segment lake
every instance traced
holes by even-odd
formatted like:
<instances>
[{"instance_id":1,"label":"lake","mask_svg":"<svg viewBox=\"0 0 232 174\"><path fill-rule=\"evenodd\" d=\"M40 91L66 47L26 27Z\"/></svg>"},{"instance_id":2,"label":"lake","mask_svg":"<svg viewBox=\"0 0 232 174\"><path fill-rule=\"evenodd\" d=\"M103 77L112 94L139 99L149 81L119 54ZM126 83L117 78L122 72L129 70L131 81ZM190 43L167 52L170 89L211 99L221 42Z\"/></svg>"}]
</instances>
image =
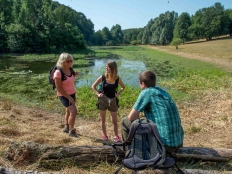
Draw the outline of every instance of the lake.
<instances>
[{"instance_id":1,"label":"lake","mask_svg":"<svg viewBox=\"0 0 232 174\"><path fill-rule=\"evenodd\" d=\"M87 86L91 86L94 81L102 74L105 73L105 66L107 61L109 60L113 60L117 63L118 69L118 74L123 81L125 85L134 86L139 86L138 81L138 74L142 71L146 69L146 67L144 63L140 61L130 60L124 59L126 58L108 59L97 59L94 58L90 60L92 65L93 66L83 67L78 67L74 65L74 69L79 72L79 74L76 80L76 86L78 87ZM13 57L8 59L3 58L5 59L0 59L0 67L1 71L8 70L14 74L27 73L32 70L32 73L37 75L40 74L48 73L51 67L55 65L56 64L52 62L40 61L36 61L30 62L24 61L18 62L20 61L14 61Z\"/></svg>"},{"instance_id":2,"label":"lake","mask_svg":"<svg viewBox=\"0 0 232 174\"><path fill-rule=\"evenodd\" d=\"M139 86L138 81L138 76L140 72L146 69L146 67L143 62L137 61L128 60L124 59L111 59L109 60L113 60L117 63L118 69L118 74L123 81L125 85L135 86ZM81 71L85 70L86 72L86 74L80 73L80 74L77 79L76 86L79 87L87 85L87 86L91 86L94 81L101 75L105 73L105 69L106 63L109 59L96 59L92 60L94 65L89 67L80 68L76 69Z\"/></svg>"}]
</instances>

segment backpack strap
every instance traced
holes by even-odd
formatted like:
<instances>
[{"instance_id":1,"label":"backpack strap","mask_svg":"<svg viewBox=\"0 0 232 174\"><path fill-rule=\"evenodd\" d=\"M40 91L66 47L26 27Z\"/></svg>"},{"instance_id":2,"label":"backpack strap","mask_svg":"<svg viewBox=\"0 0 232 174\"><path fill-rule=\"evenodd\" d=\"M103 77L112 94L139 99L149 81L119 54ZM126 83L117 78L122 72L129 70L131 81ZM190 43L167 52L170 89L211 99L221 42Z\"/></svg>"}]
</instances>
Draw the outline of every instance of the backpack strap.
<instances>
[{"instance_id":1,"label":"backpack strap","mask_svg":"<svg viewBox=\"0 0 232 174\"><path fill-rule=\"evenodd\" d=\"M124 140L126 141L119 143L121 142L117 143L113 143L112 146L114 149L114 155L117 160L118 157L118 153L117 153L118 151L116 147L117 146L123 146L123 150L125 151L125 149L126 145L130 145L132 140L133 140L134 136L135 133L140 124L140 122L135 122L132 124L131 125L128 137L127 136L127 140Z\"/></svg>"},{"instance_id":2,"label":"backpack strap","mask_svg":"<svg viewBox=\"0 0 232 174\"><path fill-rule=\"evenodd\" d=\"M117 91L119 79L119 75L115 82L116 86L116 91Z\"/></svg>"},{"instance_id":3,"label":"backpack strap","mask_svg":"<svg viewBox=\"0 0 232 174\"><path fill-rule=\"evenodd\" d=\"M164 145L163 144L160 137L157 127L155 124L150 122L151 123L148 123L156 137L156 138L158 141L160 145Z\"/></svg>"},{"instance_id":4,"label":"backpack strap","mask_svg":"<svg viewBox=\"0 0 232 174\"><path fill-rule=\"evenodd\" d=\"M60 70L61 76L61 81L67 80L66 79L65 74L62 69L63 68L58 68L59 72Z\"/></svg>"},{"instance_id":5,"label":"backpack strap","mask_svg":"<svg viewBox=\"0 0 232 174\"><path fill-rule=\"evenodd\" d=\"M171 153L168 153L170 157L166 157L166 151L165 147L161 141L161 139L156 125L152 123L149 123L149 125L153 131L153 132L155 135L157 140L160 145L161 149L162 147L162 153L165 155L162 155L166 158L161 159L159 163L161 164L159 165L158 163L157 167L156 167L153 169L158 168L165 168L170 167L174 165L177 169L179 173L184 174L185 174L177 165L175 159Z\"/></svg>"},{"instance_id":6,"label":"backpack strap","mask_svg":"<svg viewBox=\"0 0 232 174\"><path fill-rule=\"evenodd\" d=\"M124 141L128 143L129 143L133 140L134 136L135 133L137 129L141 123L140 122L136 122L132 124L131 125L128 137L127 136L127 140Z\"/></svg>"},{"instance_id":7,"label":"backpack strap","mask_svg":"<svg viewBox=\"0 0 232 174\"><path fill-rule=\"evenodd\" d=\"M103 87L106 82L106 79L105 74L102 74L102 81L101 92L102 90L104 94L104 92ZM116 86L116 90L118 88L119 76L118 77L115 82ZM116 91L117 93L117 90Z\"/></svg>"},{"instance_id":8,"label":"backpack strap","mask_svg":"<svg viewBox=\"0 0 232 174\"><path fill-rule=\"evenodd\" d=\"M106 79L105 74L102 74L102 87L101 85L102 89L101 89L104 94L104 92L103 87L106 81Z\"/></svg>"},{"instance_id":9,"label":"backpack strap","mask_svg":"<svg viewBox=\"0 0 232 174\"><path fill-rule=\"evenodd\" d=\"M153 132L156 137L157 141L160 146L161 149L160 149L164 157L166 157L166 151L165 147L162 142L158 131L157 127L154 123L150 122L151 123L148 123ZM162 164L164 163L165 159L166 158L162 158L159 163Z\"/></svg>"},{"instance_id":10,"label":"backpack strap","mask_svg":"<svg viewBox=\"0 0 232 174\"><path fill-rule=\"evenodd\" d=\"M64 73L62 68L57 68L60 70L61 74L61 80L63 81L67 79L65 75L65 73ZM72 67L69 68L71 72L71 75L75 75L75 72Z\"/></svg>"},{"instance_id":11,"label":"backpack strap","mask_svg":"<svg viewBox=\"0 0 232 174\"><path fill-rule=\"evenodd\" d=\"M75 72L73 68L71 66L70 68L71 74L74 75L75 75Z\"/></svg>"}]
</instances>

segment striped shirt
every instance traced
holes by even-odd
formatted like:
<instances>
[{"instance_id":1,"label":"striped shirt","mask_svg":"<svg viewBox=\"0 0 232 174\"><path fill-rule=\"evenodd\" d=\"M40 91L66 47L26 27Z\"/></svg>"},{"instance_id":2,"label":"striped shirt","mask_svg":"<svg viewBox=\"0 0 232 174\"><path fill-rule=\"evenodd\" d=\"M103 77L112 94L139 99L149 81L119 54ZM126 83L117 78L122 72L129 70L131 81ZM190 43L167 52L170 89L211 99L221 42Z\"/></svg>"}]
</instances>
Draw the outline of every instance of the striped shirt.
<instances>
[{"instance_id":1,"label":"striped shirt","mask_svg":"<svg viewBox=\"0 0 232 174\"><path fill-rule=\"evenodd\" d=\"M140 112L144 112L144 114L146 118L151 120L156 124L162 141L164 145L172 147L175 147L180 145L183 144L184 132L181 123L181 121L178 110L175 103L174 102L169 94L165 91L158 87L150 87L143 90L142 90L136 102L133 107L136 110Z\"/></svg>"}]
</instances>

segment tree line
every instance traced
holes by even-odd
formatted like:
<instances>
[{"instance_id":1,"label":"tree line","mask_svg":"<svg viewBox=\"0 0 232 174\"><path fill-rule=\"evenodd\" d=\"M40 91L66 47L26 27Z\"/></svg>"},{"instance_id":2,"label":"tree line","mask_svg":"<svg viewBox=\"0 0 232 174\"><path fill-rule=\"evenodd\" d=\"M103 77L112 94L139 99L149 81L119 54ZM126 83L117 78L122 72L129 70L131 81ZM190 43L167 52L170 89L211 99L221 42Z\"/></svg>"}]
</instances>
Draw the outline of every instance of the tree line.
<instances>
[{"instance_id":1,"label":"tree line","mask_svg":"<svg viewBox=\"0 0 232 174\"><path fill-rule=\"evenodd\" d=\"M94 31L94 25L91 20L86 18L84 14L80 12L77 12L71 8L61 4L55 1L49 0L0 0L0 20L1 24L0 29L0 52L31 53L51 53L65 51L74 52L80 49L86 48L86 44L90 44Z\"/></svg>"},{"instance_id":2,"label":"tree line","mask_svg":"<svg viewBox=\"0 0 232 174\"><path fill-rule=\"evenodd\" d=\"M124 33L124 35L131 35L133 39L130 39L134 42L130 42L131 44L136 43L141 44L164 45L170 44L172 41L179 40L183 43L187 41L196 40L205 38L206 40L210 40L214 37L230 34L228 35L232 36L232 9L225 10L221 3L215 3L214 5L207 8L203 8L198 10L194 15L190 16L188 12L183 12L180 16L174 11L170 12L168 11L149 21L147 25L141 30L136 30L138 34L135 40L136 34L132 36L130 30L128 33ZM129 39L124 38L123 42L128 42Z\"/></svg>"},{"instance_id":3,"label":"tree line","mask_svg":"<svg viewBox=\"0 0 232 174\"><path fill-rule=\"evenodd\" d=\"M232 36L232 9L224 9L224 6L218 2L211 6L206 8L199 9L195 14L191 16L186 12L181 13L179 17L175 11L170 12L168 11L149 21L147 25L142 28L138 28L122 30L119 24L113 25L110 29L105 26L102 30L94 31L94 25L91 20L86 18L84 14L76 11L69 7L52 0L0 0L0 52L27 53L50 53L66 51L71 52L75 52L79 49L85 49L87 45L109 45L130 44L134 45L141 44L166 45L176 41L183 42L204 38L210 40L214 37L228 34Z\"/></svg>"}]
</instances>

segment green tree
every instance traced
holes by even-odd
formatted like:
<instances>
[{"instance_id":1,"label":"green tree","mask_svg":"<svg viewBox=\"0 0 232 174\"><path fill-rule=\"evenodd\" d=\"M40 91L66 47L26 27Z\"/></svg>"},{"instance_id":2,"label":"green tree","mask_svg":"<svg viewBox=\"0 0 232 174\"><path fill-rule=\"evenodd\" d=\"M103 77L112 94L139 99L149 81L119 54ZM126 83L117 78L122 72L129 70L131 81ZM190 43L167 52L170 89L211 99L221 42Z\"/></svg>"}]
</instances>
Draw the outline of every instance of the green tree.
<instances>
[{"instance_id":1,"label":"green tree","mask_svg":"<svg viewBox=\"0 0 232 174\"><path fill-rule=\"evenodd\" d=\"M188 38L192 40L197 40L204 37L204 31L201 20L203 15L202 10L198 10L197 12L196 10L195 16L194 14L191 18L191 24L188 29Z\"/></svg>"},{"instance_id":2,"label":"green tree","mask_svg":"<svg viewBox=\"0 0 232 174\"><path fill-rule=\"evenodd\" d=\"M116 44L118 44L122 43L124 35L121 29L121 26L117 24L114 26L113 25L110 31L112 36L112 38Z\"/></svg>"},{"instance_id":3,"label":"green tree","mask_svg":"<svg viewBox=\"0 0 232 174\"><path fill-rule=\"evenodd\" d=\"M21 3L21 7L19 1L15 0L13 4L13 8L12 15L14 19L14 23L16 24L20 24L24 28L20 31L27 31L27 32L24 39L25 40L24 45L26 51L29 52L45 52L49 50L49 41L46 39L49 38L49 34L51 21L51 5L52 1L50 0L33 1L27 0L22 0ZM12 34L10 37L14 37Z\"/></svg>"},{"instance_id":4,"label":"green tree","mask_svg":"<svg viewBox=\"0 0 232 174\"><path fill-rule=\"evenodd\" d=\"M188 38L188 29L191 24L191 19L190 15L186 12L183 12L178 18L175 25L174 32L174 38L178 38L182 39L182 42L185 43L185 42Z\"/></svg>"},{"instance_id":5,"label":"green tree","mask_svg":"<svg viewBox=\"0 0 232 174\"><path fill-rule=\"evenodd\" d=\"M26 45L29 41L28 35L30 35L30 31L22 25L20 24L10 24L7 28L6 30L8 34L7 44L9 48L12 52L24 52L28 51Z\"/></svg>"},{"instance_id":6,"label":"green tree","mask_svg":"<svg viewBox=\"0 0 232 174\"><path fill-rule=\"evenodd\" d=\"M101 30L98 30L98 31L94 33L94 39L93 44L95 45L99 45L99 46L103 45L103 41L104 43Z\"/></svg>"},{"instance_id":7,"label":"green tree","mask_svg":"<svg viewBox=\"0 0 232 174\"><path fill-rule=\"evenodd\" d=\"M72 24L77 26L78 27L80 31L83 35L85 39L88 44L91 44L91 37L93 37L94 33L94 25L91 20L86 18L86 17L83 13L74 11L71 13L73 13L72 18L74 21Z\"/></svg>"},{"instance_id":8,"label":"green tree","mask_svg":"<svg viewBox=\"0 0 232 174\"><path fill-rule=\"evenodd\" d=\"M226 17L224 11L224 7L220 4L222 3L215 3L214 6L209 7L207 8L203 8L202 11L203 14L202 15L201 23L202 27L204 30L204 36L207 40L211 40L213 36L219 36L223 33L225 29L228 29L228 25L227 27L228 21L226 21Z\"/></svg>"},{"instance_id":9,"label":"green tree","mask_svg":"<svg viewBox=\"0 0 232 174\"><path fill-rule=\"evenodd\" d=\"M139 41L141 42L143 35L143 30L141 30L137 36L137 40L141 40Z\"/></svg>"},{"instance_id":10,"label":"green tree","mask_svg":"<svg viewBox=\"0 0 232 174\"><path fill-rule=\"evenodd\" d=\"M152 34L152 35L151 39L150 44L158 45L156 44L166 45L170 43L172 41L173 37L173 32L175 24L175 22L177 18L178 14L175 12L174 11L170 12L169 11L163 14L160 14L158 18L155 19L154 23L151 28Z\"/></svg>"},{"instance_id":11,"label":"green tree","mask_svg":"<svg viewBox=\"0 0 232 174\"><path fill-rule=\"evenodd\" d=\"M170 44L176 47L177 50L179 48L177 47L181 44L182 40L183 39L177 38L173 38L172 42Z\"/></svg>"},{"instance_id":12,"label":"green tree","mask_svg":"<svg viewBox=\"0 0 232 174\"><path fill-rule=\"evenodd\" d=\"M142 33L143 29L144 28L131 28L133 29L129 29L123 30L124 35L123 42L125 44L130 44L131 41L140 40L142 40L143 32ZM139 33L141 33L139 39L138 37Z\"/></svg>"},{"instance_id":13,"label":"green tree","mask_svg":"<svg viewBox=\"0 0 232 174\"><path fill-rule=\"evenodd\" d=\"M102 32L103 44L105 45L108 41L112 40L112 37L111 33L107 27L105 27L103 28L101 34Z\"/></svg>"},{"instance_id":14,"label":"green tree","mask_svg":"<svg viewBox=\"0 0 232 174\"><path fill-rule=\"evenodd\" d=\"M142 42L141 40L142 44L150 44L151 36L152 38L152 33L151 29L152 31L151 27L152 27L154 22L156 19L155 20L151 19L145 27L143 31Z\"/></svg>"},{"instance_id":15,"label":"green tree","mask_svg":"<svg viewBox=\"0 0 232 174\"><path fill-rule=\"evenodd\" d=\"M126 44L130 44L131 39L132 37L132 33L128 31L127 33L127 31L123 31L124 33L123 43Z\"/></svg>"},{"instance_id":16,"label":"green tree","mask_svg":"<svg viewBox=\"0 0 232 174\"><path fill-rule=\"evenodd\" d=\"M230 35L231 37L232 35L232 9L229 9L225 10L225 12L226 16L227 14L228 22L228 32Z\"/></svg>"},{"instance_id":17,"label":"green tree","mask_svg":"<svg viewBox=\"0 0 232 174\"><path fill-rule=\"evenodd\" d=\"M0 0L0 52L6 52L7 50L7 34L6 30L7 26L8 25L12 22L12 18L11 14L13 2L12 1Z\"/></svg>"}]
</instances>

